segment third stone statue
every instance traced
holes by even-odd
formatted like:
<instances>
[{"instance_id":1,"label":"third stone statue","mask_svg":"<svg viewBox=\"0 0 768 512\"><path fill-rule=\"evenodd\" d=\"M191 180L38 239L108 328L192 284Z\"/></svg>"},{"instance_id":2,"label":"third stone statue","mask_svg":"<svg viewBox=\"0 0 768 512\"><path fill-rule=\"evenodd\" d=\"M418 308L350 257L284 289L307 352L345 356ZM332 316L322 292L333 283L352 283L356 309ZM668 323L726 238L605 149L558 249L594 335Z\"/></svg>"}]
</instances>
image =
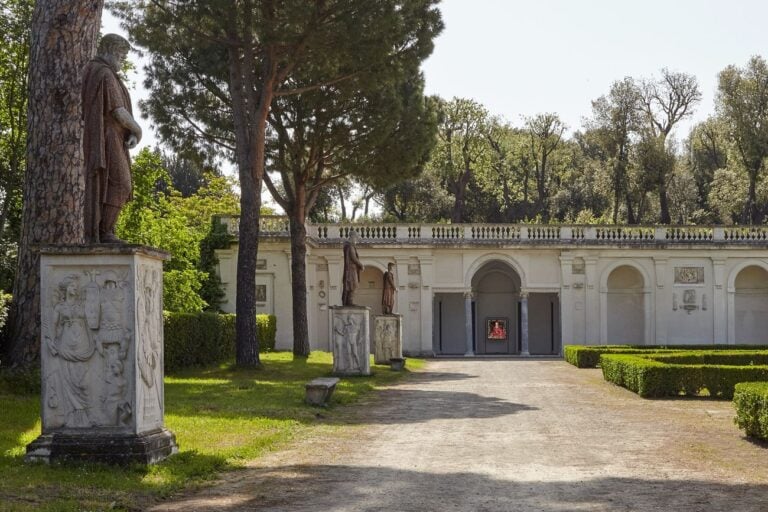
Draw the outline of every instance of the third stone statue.
<instances>
[{"instance_id":1,"label":"third stone statue","mask_svg":"<svg viewBox=\"0 0 768 512\"><path fill-rule=\"evenodd\" d=\"M357 253L356 244L359 240L359 236L356 231L352 230L349 233L348 240L344 242L343 249L344 260L343 277L342 306L354 306L353 297L355 291L360 281L360 275L364 268Z\"/></svg>"},{"instance_id":2,"label":"third stone statue","mask_svg":"<svg viewBox=\"0 0 768 512\"><path fill-rule=\"evenodd\" d=\"M129 149L135 147L142 137L142 130L133 118L129 93L118 75L131 47L127 40L116 34L106 34L100 42L97 56L85 66L82 91L84 128L83 147L85 162L85 241L92 243L123 243L115 235L114 231L118 216L123 206L132 196Z\"/></svg>"},{"instance_id":3,"label":"third stone statue","mask_svg":"<svg viewBox=\"0 0 768 512\"><path fill-rule=\"evenodd\" d=\"M383 314L388 315L393 314L395 302L396 286L394 275L394 263L388 263L388 269L384 274L382 300Z\"/></svg>"}]
</instances>

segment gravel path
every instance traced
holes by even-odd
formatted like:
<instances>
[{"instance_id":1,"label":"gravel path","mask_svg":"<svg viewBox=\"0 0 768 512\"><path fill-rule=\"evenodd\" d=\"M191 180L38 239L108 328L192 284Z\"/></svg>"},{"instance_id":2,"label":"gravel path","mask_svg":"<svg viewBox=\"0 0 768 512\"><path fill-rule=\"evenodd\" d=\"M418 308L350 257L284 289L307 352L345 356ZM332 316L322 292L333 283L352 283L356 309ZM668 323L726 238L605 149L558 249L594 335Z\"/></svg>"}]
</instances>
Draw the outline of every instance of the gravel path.
<instances>
[{"instance_id":1,"label":"gravel path","mask_svg":"<svg viewBox=\"0 0 768 512\"><path fill-rule=\"evenodd\" d=\"M191 512L196 510L309 512L386 511L611 511L691 511L768 512L768 447L747 441L733 423L732 403L700 399L646 400L603 381L599 370L579 370L559 360L430 360L425 370L344 413L349 426L334 435L298 442L290 449L264 457L245 470L229 474L215 486L159 506L154 510Z\"/></svg>"}]
</instances>

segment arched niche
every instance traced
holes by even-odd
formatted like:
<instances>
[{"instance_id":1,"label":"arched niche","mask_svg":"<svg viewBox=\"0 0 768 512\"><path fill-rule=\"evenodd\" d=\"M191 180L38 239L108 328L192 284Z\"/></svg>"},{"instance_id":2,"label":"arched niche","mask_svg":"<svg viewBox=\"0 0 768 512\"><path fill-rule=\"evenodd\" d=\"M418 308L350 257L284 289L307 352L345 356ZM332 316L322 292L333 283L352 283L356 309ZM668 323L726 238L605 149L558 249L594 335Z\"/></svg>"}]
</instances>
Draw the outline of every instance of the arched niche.
<instances>
[{"instance_id":1,"label":"arched niche","mask_svg":"<svg viewBox=\"0 0 768 512\"><path fill-rule=\"evenodd\" d=\"M768 344L768 272L760 266L750 265L739 271L734 280L734 316L735 338L736 344Z\"/></svg>"},{"instance_id":2,"label":"arched niche","mask_svg":"<svg viewBox=\"0 0 768 512\"><path fill-rule=\"evenodd\" d=\"M646 329L645 279L638 269L629 265L621 265L612 270L608 276L606 283L606 299L607 344L630 345L641 345L645 343Z\"/></svg>"}]
</instances>

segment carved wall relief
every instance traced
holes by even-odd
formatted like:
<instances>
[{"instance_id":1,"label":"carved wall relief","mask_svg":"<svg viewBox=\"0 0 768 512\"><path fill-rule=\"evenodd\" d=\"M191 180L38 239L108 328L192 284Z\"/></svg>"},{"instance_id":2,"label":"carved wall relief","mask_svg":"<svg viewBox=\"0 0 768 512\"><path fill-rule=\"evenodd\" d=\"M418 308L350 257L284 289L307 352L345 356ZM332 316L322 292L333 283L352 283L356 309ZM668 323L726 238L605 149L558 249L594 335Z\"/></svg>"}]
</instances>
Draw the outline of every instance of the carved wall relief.
<instances>
[{"instance_id":1,"label":"carved wall relief","mask_svg":"<svg viewBox=\"0 0 768 512\"><path fill-rule=\"evenodd\" d=\"M366 311L335 310L332 317L333 345L333 371L337 374L369 374L369 359L370 345L368 329L368 316Z\"/></svg>"},{"instance_id":2,"label":"carved wall relief","mask_svg":"<svg viewBox=\"0 0 768 512\"><path fill-rule=\"evenodd\" d=\"M675 312L680 308L684 310L689 314L693 311L698 310L700 306L698 303L696 290L683 290L682 302L682 306L679 305L677 292L672 294L672 308ZM707 310L706 295L702 294L701 299L701 310Z\"/></svg>"},{"instance_id":3,"label":"carved wall relief","mask_svg":"<svg viewBox=\"0 0 768 512\"><path fill-rule=\"evenodd\" d=\"M704 284L704 267L674 267L675 279L675 284Z\"/></svg>"},{"instance_id":4,"label":"carved wall relief","mask_svg":"<svg viewBox=\"0 0 768 512\"><path fill-rule=\"evenodd\" d=\"M376 364L389 364L389 361L394 358L402 358L401 319L400 315L394 316L385 316L379 315L374 318L374 360Z\"/></svg>"},{"instance_id":5,"label":"carved wall relief","mask_svg":"<svg viewBox=\"0 0 768 512\"><path fill-rule=\"evenodd\" d=\"M43 301L48 301L42 327L44 368L43 395L44 428L87 428L105 426L124 426L130 423L133 409L131 399L126 392L125 362L130 345L130 332L125 325L125 318L130 316L129 306L124 299L127 268L83 268L71 267L51 271L52 282Z\"/></svg>"},{"instance_id":6,"label":"carved wall relief","mask_svg":"<svg viewBox=\"0 0 768 512\"><path fill-rule=\"evenodd\" d=\"M141 418L146 423L161 422L163 406L162 360L161 356L162 322L161 267L143 264L138 267L138 281L136 313L139 332L137 338L137 354L138 366L142 383L142 395Z\"/></svg>"}]
</instances>

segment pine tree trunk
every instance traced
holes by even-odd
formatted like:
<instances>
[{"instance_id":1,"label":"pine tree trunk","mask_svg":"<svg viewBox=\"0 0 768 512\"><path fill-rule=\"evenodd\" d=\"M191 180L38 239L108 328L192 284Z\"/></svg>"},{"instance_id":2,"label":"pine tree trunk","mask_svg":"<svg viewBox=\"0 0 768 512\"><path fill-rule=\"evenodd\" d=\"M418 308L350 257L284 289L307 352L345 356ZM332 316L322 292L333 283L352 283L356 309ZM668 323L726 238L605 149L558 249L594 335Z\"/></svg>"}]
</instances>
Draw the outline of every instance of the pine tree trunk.
<instances>
[{"instance_id":1,"label":"pine tree trunk","mask_svg":"<svg viewBox=\"0 0 768 512\"><path fill-rule=\"evenodd\" d=\"M310 353L308 334L307 302L306 267L306 229L303 209L297 207L292 214L290 220L291 250L292 301L293 323L293 355L301 357L308 357Z\"/></svg>"},{"instance_id":2,"label":"pine tree trunk","mask_svg":"<svg viewBox=\"0 0 768 512\"><path fill-rule=\"evenodd\" d=\"M626 192L626 196L627 218L627 224L633 225L637 223L634 212L632 202L631 194L628 192Z\"/></svg>"},{"instance_id":3,"label":"pine tree trunk","mask_svg":"<svg viewBox=\"0 0 768 512\"><path fill-rule=\"evenodd\" d=\"M241 209L236 283L237 288L236 297L236 362L238 366L256 366L260 365L256 318L256 289L255 280L257 255L258 251L260 194L255 192L256 185L251 177L244 179L244 173L240 173L241 191Z\"/></svg>"},{"instance_id":4,"label":"pine tree trunk","mask_svg":"<svg viewBox=\"0 0 768 512\"><path fill-rule=\"evenodd\" d=\"M28 115L27 170L25 178L23 215L17 276L14 285L10 335L5 351L12 366L31 366L39 358L40 342L40 290L39 257L35 247L44 244L75 244L83 242L83 212L84 186L82 148L81 84L83 67L94 54L100 28L103 0L37 0L31 28Z\"/></svg>"},{"instance_id":5,"label":"pine tree trunk","mask_svg":"<svg viewBox=\"0 0 768 512\"><path fill-rule=\"evenodd\" d=\"M749 175L748 202L745 210L744 223L754 225L761 224L761 220L757 206L756 193L756 182L758 173L752 171ZM758 172L759 172L760 167L758 167Z\"/></svg>"},{"instance_id":6,"label":"pine tree trunk","mask_svg":"<svg viewBox=\"0 0 768 512\"><path fill-rule=\"evenodd\" d=\"M669 203L667 193L666 180L662 172L662 174L659 179L659 190L660 212L660 223L666 225L671 224L671 217L669 209Z\"/></svg>"}]
</instances>

